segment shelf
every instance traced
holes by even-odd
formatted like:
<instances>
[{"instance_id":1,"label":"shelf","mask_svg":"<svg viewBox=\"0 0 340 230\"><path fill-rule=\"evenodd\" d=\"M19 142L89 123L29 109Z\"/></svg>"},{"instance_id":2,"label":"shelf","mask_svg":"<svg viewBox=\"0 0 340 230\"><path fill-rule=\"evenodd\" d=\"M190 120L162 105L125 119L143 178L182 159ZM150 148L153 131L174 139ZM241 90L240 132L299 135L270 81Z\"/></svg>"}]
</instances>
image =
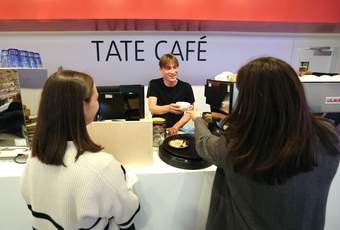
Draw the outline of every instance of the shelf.
<instances>
[{"instance_id":1,"label":"shelf","mask_svg":"<svg viewBox=\"0 0 340 230\"><path fill-rule=\"evenodd\" d=\"M340 33L340 23L320 23L298 22L277 22L255 21L239 21L217 20L190 20L153 19L83 19L53 20L31 20L0 20L0 32L37 31L221 31L244 32L275 32L298 33Z\"/></svg>"}]
</instances>

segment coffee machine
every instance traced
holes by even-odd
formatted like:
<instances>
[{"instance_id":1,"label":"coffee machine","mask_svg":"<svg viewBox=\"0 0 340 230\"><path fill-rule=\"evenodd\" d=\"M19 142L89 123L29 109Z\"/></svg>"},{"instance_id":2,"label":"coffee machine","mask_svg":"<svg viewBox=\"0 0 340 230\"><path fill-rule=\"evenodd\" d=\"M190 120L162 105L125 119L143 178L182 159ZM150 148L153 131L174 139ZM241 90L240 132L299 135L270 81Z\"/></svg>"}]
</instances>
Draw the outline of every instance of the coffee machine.
<instances>
[{"instance_id":1,"label":"coffee machine","mask_svg":"<svg viewBox=\"0 0 340 230\"><path fill-rule=\"evenodd\" d=\"M340 121L340 74L335 76L325 76L319 77L315 76L311 76L300 78L303 85L308 104L311 112L322 116L329 119L337 126L339 125Z\"/></svg>"},{"instance_id":2,"label":"coffee machine","mask_svg":"<svg viewBox=\"0 0 340 230\"><path fill-rule=\"evenodd\" d=\"M340 122L340 75L332 76L310 76L301 78L300 79L304 88L307 101L311 112L325 117L331 119L337 126ZM210 105L212 112L230 113L234 109L237 100L238 90L236 86L236 82L207 79L204 94L206 98L206 103Z\"/></svg>"},{"instance_id":3,"label":"coffee machine","mask_svg":"<svg viewBox=\"0 0 340 230\"><path fill-rule=\"evenodd\" d=\"M211 112L203 113L203 117L208 123L208 127L213 134L217 136L222 135L224 127L221 117L227 116L234 108L236 104L237 94L238 96L238 90L236 86L236 82L232 81L223 81L217 80L207 79L205 86L204 96L206 97L206 102L210 107ZM214 115L218 115L217 117Z\"/></svg>"}]
</instances>

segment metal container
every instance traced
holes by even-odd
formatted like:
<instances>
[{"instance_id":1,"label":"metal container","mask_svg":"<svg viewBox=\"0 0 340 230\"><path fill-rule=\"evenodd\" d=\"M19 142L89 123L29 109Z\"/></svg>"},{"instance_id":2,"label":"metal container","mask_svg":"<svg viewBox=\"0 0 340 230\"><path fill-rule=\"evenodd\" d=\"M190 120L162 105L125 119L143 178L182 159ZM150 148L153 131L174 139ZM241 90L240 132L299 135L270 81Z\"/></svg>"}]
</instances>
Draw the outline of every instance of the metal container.
<instances>
[{"instance_id":1,"label":"metal container","mask_svg":"<svg viewBox=\"0 0 340 230\"><path fill-rule=\"evenodd\" d=\"M166 119L159 117L154 117L152 118L153 122L153 147L159 147L163 142L165 138L166 132L165 126L166 120Z\"/></svg>"}]
</instances>

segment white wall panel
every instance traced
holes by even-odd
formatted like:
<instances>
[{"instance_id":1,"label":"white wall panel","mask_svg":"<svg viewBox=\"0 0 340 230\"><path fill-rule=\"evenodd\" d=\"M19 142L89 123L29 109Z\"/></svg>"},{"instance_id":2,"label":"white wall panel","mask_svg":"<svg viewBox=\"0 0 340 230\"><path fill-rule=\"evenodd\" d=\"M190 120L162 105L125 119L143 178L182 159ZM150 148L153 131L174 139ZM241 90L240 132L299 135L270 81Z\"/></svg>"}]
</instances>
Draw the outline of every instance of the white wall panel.
<instances>
[{"instance_id":1,"label":"white wall panel","mask_svg":"<svg viewBox=\"0 0 340 230\"><path fill-rule=\"evenodd\" d=\"M147 84L149 79L159 76L158 61L155 56L155 47L158 41L167 41L159 46L159 53L171 52L173 46L177 40L184 57L186 44L189 41L189 47L194 51L189 53L188 60L180 61L180 74L183 79L194 85L203 85L206 78L212 77L223 71L228 70L234 72L242 65L251 59L259 56L268 55L274 56L284 59L295 67L298 67L298 49L310 45L330 45L334 47L340 47L340 39L339 35L322 36L287 34L247 33L207 32L147 32L143 31L137 32L124 32L115 31L111 32L62 32L0 33L0 49L14 48L30 50L39 52L42 56L44 67L48 69L50 74L56 70L58 66L88 72L95 78L98 85L117 84ZM121 62L116 56L110 56L109 60L105 61L111 42L115 43L122 58ZM100 61L97 61L96 45L90 42L96 40L104 41L99 45ZM197 61L198 47L198 42L202 42L201 49L207 52L201 52L201 58L207 61ZM139 41L138 47L139 51L137 57L145 61L136 61L134 42ZM123 41L132 41L127 46L127 53ZM113 54L114 49L110 49Z\"/></svg>"}]
</instances>

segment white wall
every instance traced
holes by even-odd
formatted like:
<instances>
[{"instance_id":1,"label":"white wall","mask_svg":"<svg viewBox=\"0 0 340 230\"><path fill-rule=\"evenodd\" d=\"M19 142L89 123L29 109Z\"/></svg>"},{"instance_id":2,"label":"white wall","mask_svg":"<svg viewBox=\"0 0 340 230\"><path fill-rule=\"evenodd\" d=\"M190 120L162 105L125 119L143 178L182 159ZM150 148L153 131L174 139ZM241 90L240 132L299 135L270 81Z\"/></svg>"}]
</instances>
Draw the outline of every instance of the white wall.
<instances>
[{"instance_id":1,"label":"white wall","mask_svg":"<svg viewBox=\"0 0 340 230\"><path fill-rule=\"evenodd\" d=\"M177 53L181 50L185 60L180 60L180 75L182 79L189 82L193 85L204 85L206 79L214 76L226 70L236 72L241 66L251 59L259 56L270 55L283 59L297 68L301 59L298 52L310 46L321 46L340 47L340 34L321 35L315 34L289 34L210 32L162 32L158 31L150 32L143 31L131 32L125 31L97 32L42 32L0 33L0 49L16 48L39 52L42 57L44 67L48 69L50 75L58 66L87 72L95 78L97 85L138 84L146 85L150 79L159 76L158 61L155 56L156 44L161 41L167 42L159 45L157 50L160 54L171 52L174 46ZM316 58L325 62L329 70L330 57L309 57L312 61ZM336 55L333 65L340 73L340 59ZM90 41L103 41L99 45L99 61L97 61L97 50L96 44ZM186 43L191 51L188 55L188 61L185 57ZM112 46L109 53L111 43L116 44L117 50ZM135 45L137 48L137 58L145 61L137 61ZM113 54L105 61L108 53ZM206 61L197 60L200 53L200 58ZM118 57L117 52L121 57L121 62ZM311 71L321 71L315 69Z\"/></svg>"},{"instance_id":2,"label":"white wall","mask_svg":"<svg viewBox=\"0 0 340 230\"><path fill-rule=\"evenodd\" d=\"M283 59L297 69L300 61L307 59L305 48L313 46L328 46L336 48L340 46L340 34L331 34L327 35L311 34L247 33L215 32L161 32L157 31L151 32L140 31L136 32L119 31L105 32L38 32L0 33L0 49L16 48L39 52L42 56L44 67L48 69L48 76L60 66L89 73L94 77L97 85L138 84L147 85L150 79L159 76L158 61L155 56L155 48L158 41L167 41L159 46L159 53L171 52L174 44L178 42L175 52L181 49L184 57L186 44L190 43L189 48L195 51L189 53L188 60L180 60L180 75L183 80L190 82L193 86L196 101L195 104L199 111L208 111L209 107L205 104L204 91L204 85L207 78L211 78L220 73L227 70L235 72L245 63L251 59L259 56L268 55L275 56ZM309 57L314 71L325 71L331 67L336 71L340 72L340 63L339 52L335 52L336 56L316 57ZM107 62L105 58L113 41L123 61L112 55ZM145 61L136 61L135 54L135 42L139 42L138 49L141 50L137 56ZM96 45L90 41L103 41L99 47L100 60L98 63ZM206 61L199 61L197 57L199 41L201 45L201 58ZM131 41L127 46L127 53L124 44L120 41ZM117 53L113 47L111 53Z\"/></svg>"}]
</instances>

